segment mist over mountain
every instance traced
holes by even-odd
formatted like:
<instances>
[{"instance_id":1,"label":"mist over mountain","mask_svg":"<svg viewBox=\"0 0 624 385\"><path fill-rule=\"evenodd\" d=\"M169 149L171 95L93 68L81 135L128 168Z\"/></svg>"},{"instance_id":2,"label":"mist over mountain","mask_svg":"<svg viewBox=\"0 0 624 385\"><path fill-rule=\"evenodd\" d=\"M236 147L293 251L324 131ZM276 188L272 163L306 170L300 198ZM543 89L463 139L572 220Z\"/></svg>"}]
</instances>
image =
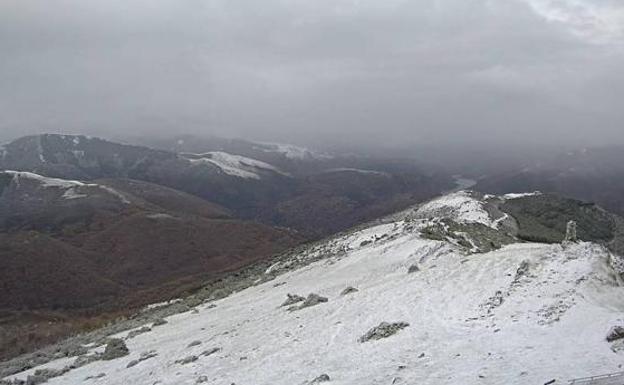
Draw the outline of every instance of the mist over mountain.
<instances>
[{"instance_id":1,"label":"mist over mountain","mask_svg":"<svg viewBox=\"0 0 624 385\"><path fill-rule=\"evenodd\" d=\"M364 385L624 384L624 126L624 5L621 0L262 0L1 0L0 11L0 385L130 385Z\"/></svg>"}]
</instances>

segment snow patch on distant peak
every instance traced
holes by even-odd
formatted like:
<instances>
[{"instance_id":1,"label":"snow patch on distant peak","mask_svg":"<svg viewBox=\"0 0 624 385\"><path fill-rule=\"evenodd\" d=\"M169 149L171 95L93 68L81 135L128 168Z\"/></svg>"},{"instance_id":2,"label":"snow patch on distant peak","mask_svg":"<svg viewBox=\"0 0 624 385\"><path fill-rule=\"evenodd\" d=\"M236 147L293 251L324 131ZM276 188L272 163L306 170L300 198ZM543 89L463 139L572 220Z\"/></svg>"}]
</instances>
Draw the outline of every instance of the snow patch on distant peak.
<instances>
[{"instance_id":1,"label":"snow patch on distant peak","mask_svg":"<svg viewBox=\"0 0 624 385\"><path fill-rule=\"evenodd\" d=\"M465 190L446 195L431 201L421 206L416 212L417 216L422 218L433 217L440 217L449 218L459 222L474 222L483 224L492 227L494 222L486 210L482 201L475 198L471 192Z\"/></svg>"},{"instance_id":2,"label":"snow patch on distant peak","mask_svg":"<svg viewBox=\"0 0 624 385\"><path fill-rule=\"evenodd\" d=\"M23 179L38 182L44 188L57 188L65 190L61 198L69 200L87 198L89 192L84 189L93 188L98 188L118 198L122 203L127 204L131 203L122 193L110 187L102 185L90 183L86 183L74 180L68 180L57 178L46 177L35 173L23 171L12 171L8 170L0 172L2 173L13 176L13 181L18 187Z\"/></svg>"},{"instance_id":3,"label":"snow patch on distant peak","mask_svg":"<svg viewBox=\"0 0 624 385\"><path fill-rule=\"evenodd\" d=\"M43 187L53 187L68 188L80 186L90 186L94 187L98 185L92 184L86 184L82 182L72 180L68 180L56 178L52 178L29 172L21 171L11 171L7 170L2 172L13 176L15 183L19 184L20 180L23 179L35 180L41 183Z\"/></svg>"},{"instance_id":4,"label":"snow patch on distant peak","mask_svg":"<svg viewBox=\"0 0 624 385\"><path fill-rule=\"evenodd\" d=\"M502 198L508 200L523 198L525 197L538 196L542 195L542 193L538 191L534 191L536 192L528 193L511 193L503 195Z\"/></svg>"},{"instance_id":5,"label":"snow patch on distant peak","mask_svg":"<svg viewBox=\"0 0 624 385\"><path fill-rule=\"evenodd\" d=\"M272 165L258 160L242 156L230 154L225 152L216 151L200 154L183 154L183 156L193 164L211 164L217 166L223 173L233 176L248 179L261 179L260 171L267 171L276 173L281 175L288 176L288 175Z\"/></svg>"},{"instance_id":6,"label":"snow patch on distant peak","mask_svg":"<svg viewBox=\"0 0 624 385\"><path fill-rule=\"evenodd\" d=\"M318 152L313 151L307 148L289 144L276 143L268 142L261 142L260 145L262 145L261 150L267 152L282 153L287 159L297 160L314 159L316 160L330 159L334 158L330 155Z\"/></svg>"}]
</instances>

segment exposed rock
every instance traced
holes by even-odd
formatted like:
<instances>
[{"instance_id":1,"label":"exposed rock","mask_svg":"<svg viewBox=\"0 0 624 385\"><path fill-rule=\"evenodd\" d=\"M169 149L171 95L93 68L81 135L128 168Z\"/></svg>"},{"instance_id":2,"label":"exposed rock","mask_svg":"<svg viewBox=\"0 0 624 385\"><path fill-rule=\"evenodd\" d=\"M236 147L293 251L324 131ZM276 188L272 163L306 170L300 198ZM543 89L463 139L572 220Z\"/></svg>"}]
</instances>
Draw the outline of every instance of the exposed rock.
<instances>
[{"instance_id":1,"label":"exposed rock","mask_svg":"<svg viewBox=\"0 0 624 385\"><path fill-rule=\"evenodd\" d=\"M529 261L525 260L523 260L517 270L514 278L513 283L517 283L524 277L528 275L530 269L530 265Z\"/></svg>"},{"instance_id":2,"label":"exposed rock","mask_svg":"<svg viewBox=\"0 0 624 385\"><path fill-rule=\"evenodd\" d=\"M65 357L73 357L83 355L88 353L88 349L85 347L81 345L73 345L71 346L67 346L62 349L61 352Z\"/></svg>"},{"instance_id":3,"label":"exposed rock","mask_svg":"<svg viewBox=\"0 0 624 385\"><path fill-rule=\"evenodd\" d=\"M142 353L139 359L131 361L126 367L129 368L135 366L141 362L157 356L158 354L154 351L148 351L150 352L146 352Z\"/></svg>"},{"instance_id":4,"label":"exposed rock","mask_svg":"<svg viewBox=\"0 0 624 385\"><path fill-rule=\"evenodd\" d=\"M198 360L198 357L194 355L192 355L179 360L176 360L175 363L183 365L194 362Z\"/></svg>"},{"instance_id":5,"label":"exposed rock","mask_svg":"<svg viewBox=\"0 0 624 385\"><path fill-rule=\"evenodd\" d=\"M202 342L198 340L192 342L187 346L188 348L196 346L201 345Z\"/></svg>"},{"instance_id":6,"label":"exposed rock","mask_svg":"<svg viewBox=\"0 0 624 385\"><path fill-rule=\"evenodd\" d=\"M89 355L84 355L77 357L74 361L70 366L71 369L75 369L86 365L92 362L97 361L102 359L103 354L95 353L97 354Z\"/></svg>"},{"instance_id":7,"label":"exposed rock","mask_svg":"<svg viewBox=\"0 0 624 385\"><path fill-rule=\"evenodd\" d=\"M312 293L308 295L308 296L302 304L298 306L293 306L288 309L290 311L294 311L303 309L309 307L315 306L319 304L328 302L328 299L317 294L313 293Z\"/></svg>"},{"instance_id":8,"label":"exposed rock","mask_svg":"<svg viewBox=\"0 0 624 385\"><path fill-rule=\"evenodd\" d=\"M577 230L577 222L572 220L567 223L566 230L566 235L564 241L565 242L576 242L578 241Z\"/></svg>"},{"instance_id":9,"label":"exposed rock","mask_svg":"<svg viewBox=\"0 0 624 385\"><path fill-rule=\"evenodd\" d=\"M106 374L104 373L100 373L97 375L93 376L89 376L85 378L85 382L86 381L94 379L102 378L106 376Z\"/></svg>"},{"instance_id":10,"label":"exposed rock","mask_svg":"<svg viewBox=\"0 0 624 385\"><path fill-rule=\"evenodd\" d=\"M26 381L26 385L38 385L47 382L47 378L37 375L28 375Z\"/></svg>"},{"instance_id":11,"label":"exposed rock","mask_svg":"<svg viewBox=\"0 0 624 385\"><path fill-rule=\"evenodd\" d=\"M287 298L285 302L283 303L282 303L281 307L290 306L300 302L305 301L305 298L301 296L294 294L289 294L291 293L287 294Z\"/></svg>"},{"instance_id":12,"label":"exposed rock","mask_svg":"<svg viewBox=\"0 0 624 385\"><path fill-rule=\"evenodd\" d=\"M139 329L129 332L126 338L127 339L131 339L141 334L143 334L151 331L151 328L146 326L144 326Z\"/></svg>"},{"instance_id":13,"label":"exposed rock","mask_svg":"<svg viewBox=\"0 0 624 385\"><path fill-rule=\"evenodd\" d=\"M616 326L611 328L607 334L606 339L609 342L611 342L622 339L624 338L624 327L620 326Z\"/></svg>"},{"instance_id":14,"label":"exposed rock","mask_svg":"<svg viewBox=\"0 0 624 385\"><path fill-rule=\"evenodd\" d=\"M486 309L488 314L490 313L496 308L502 305L504 301L504 294L500 291L495 291L497 292L493 296L488 299L489 300L480 306L485 309Z\"/></svg>"},{"instance_id":15,"label":"exposed rock","mask_svg":"<svg viewBox=\"0 0 624 385\"><path fill-rule=\"evenodd\" d=\"M17 379L12 382L4 382L0 381L0 384L17 385L15 384L37 385L45 383L50 379L61 376L71 369L67 368L61 369L40 369L35 371L33 375L28 376L25 383L22 381Z\"/></svg>"},{"instance_id":16,"label":"exposed rock","mask_svg":"<svg viewBox=\"0 0 624 385\"><path fill-rule=\"evenodd\" d=\"M362 343L372 340L377 340L389 337L395 334L399 331L409 326L409 323L403 322L390 323L386 322L382 322L377 326L371 329L358 340Z\"/></svg>"},{"instance_id":17,"label":"exposed rock","mask_svg":"<svg viewBox=\"0 0 624 385\"><path fill-rule=\"evenodd\" d=\"M415 273L415 272L419 272L420 270L419 266L416 264L412 265L408 268L408 274Z\"/></svg>"},{"instance_id":18,"label":"exposed rock","mask_svg":"<svg viewBox=\"0 0 624 385\"><path fill-rule=\"evenodd\" d=\"M622 339L615 341L611 346L611 350L615 353L623 352L624 350L624 340Z\"/></svg>"},{"instance_id":19,"label":"exposed rock","mask_svg":"<svg viewBox=\"0 0 624 385\"><path fill-rule=\"evenodd\" d=\"M193 308L198 306L202 304L203 302L204 301L200 298L196 297L189 297L185 299L184 302L189 308Z\"/></svg>"},{"instance_id":20,"label":"exposed rock","mask_svg":"<svg viewBox=\"0 0 624 385\"><path fill-rule=\"evenodd\" d=\"M221 348L216 347L208 350L203 351L200 355L203 356L209 356L218 352L221 351Z\"/></svg>"},{"instance_id":21,"label":"exposed rock","mask_svg":"<svg viewBox=\"0 0 624 385\"><path fill-rule=\"evenodd\" d=\"M322 374L310 382L308 383L311 385L319 384L325 382L327 382L331 380L328 374Z\"/></svg>"},{"instance_id":22,"label":"exposed rock","mask_svg":"<svg viewBox=\"0 0 624 385\"><path fill-rule=\"evenodd\" d=\"M360 291L358 289L350 286L346 288L341 292L341 295L344 296Z\"/></svg>"},{"instance_id":23,"label":"exposed rock","mask_svg":"<svg viewBox=\"0 0 624 385\"><path fill-rule=\"evenodd\" d=\"M153 327L160 326L164 325L168 323L164 318L159 318L155 320L153 324Z\"/></svg>"},{"instance_id":24,"label":"exposed rock","mask_svg":"<svg viewBox=\"0 0 624 385\"><path fill-rule=\"evenodd\" d=\"M122 357L126 356L130 353L124 341L120 339L111 339L107 344L104 352L100 359L107 360L111 360Z\"/></svg>"}]
</instances>

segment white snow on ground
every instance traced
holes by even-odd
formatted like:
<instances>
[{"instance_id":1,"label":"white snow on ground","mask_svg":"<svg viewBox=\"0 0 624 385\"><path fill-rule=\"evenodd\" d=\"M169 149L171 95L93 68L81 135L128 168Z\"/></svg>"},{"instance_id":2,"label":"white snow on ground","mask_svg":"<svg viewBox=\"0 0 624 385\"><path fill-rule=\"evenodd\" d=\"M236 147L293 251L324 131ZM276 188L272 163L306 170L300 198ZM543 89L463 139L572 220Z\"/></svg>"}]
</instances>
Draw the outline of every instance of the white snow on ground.
<instances>
[{"instance_id":1,"label":"white snow on ground","mask_svg":"<svg viewBox=\"0 0 624 385\"><path fill-rule=\"evenodd\" d=\"M198 158L186 158L193 164L204 164L209 163L217 166L226 174L242 178L251 179L259 179L262 177L257 173L260 171L269 171L283 175L287 175L277 168L267 163L250 158L223 152L210 152L203 154L190 154L194 156L198 156Z\"/></svg>"},{"instance_id":2,"label":"white snow on ground","mask_svg":"<svg viewBox=\"0 0 624 385\"><path fill-rule=\"evenodd\" d=\"M608 263L609 254L603 247L588 243L566 246L524 243L512 245L490 253L467 256L447 243L422 239L402 223L377 226L341 238L331 247L348 251L344 254L320 261L215 302L216 308L201 305L197 314L190 312L168 317L169 323L126 341L131 352L129 356L111 361L98 361L51 380L49 384L171 385L194 384L200 376L207 376L207 383L218 385L283 385L304 384L325 372L331 377L327 385L366 384L472 384L511 385L542 384L552 379L560 383L572 378L617 371L623 357L611 351L605 336L610 327L622 321L624 308L624 289L617 286ZM329 302L291 313L280 306L288 293L303 295L316 293L329 298ZM364 343L357 342L360 336L383 321L410 323L409 327L386 339ZM152 349L159 355L126 369L130 361ZM339 294L347 285L359 288L358 292L345 296ZM192 355L200 357L188 365L174 362ZM529 267L527 274L516 277L517 270L524 261ZM200 356L201 352L215 347L222 349L211 356ZM420 272L407 274L408 266L419 262ZM84 380L100 373L106 373L104 378ZM362 240L374 240L373 244L359 246ZM201 345L188 347L192 341L202 341Z\"/></svg>"},{"instance_id":3,"label":"white snow on ground","mask_svg":"<svg viewBox=\"0 0 624 385\"><path fill-rule=\"evenodd\" d=\"M274 280L239 292L221 300L198 306L197 311L168 317L168 323L126 341L131 355L110 361L97 361L48 381L52 385L93 384L126 385L194 385L201 376L206 376L206 383L218 385L304 385L323 373L330 376L329 385L391 384L452 385L513 385L542 384L554 379L560 384L574 378L620 371L622 357L604 340L609 328L624 323L624 287L619 287L609 261L613 257L604 247L590 243L560 245L517 243L489 253L468 255L449 243L422 239L417 230L427 222L410 220L377 225L332 239L295 257L299 260L324 255L328 257L280 276ZM448 213L462 220L488 221L468 193L456 193L425 205L428 213ZM362 343L357 340L371 328L383 322L409 322L409 327L386 339ZM329 302L293 312L280 306L289 293L305 296L312 292L327 297ZM152 350L159 355L128 368L129 362ZM349 285L360 290L345 297L339 294ZM62 367L68 362L64 359L49 363L45 367ZM187 365L175 362L193 355L199 358ZM203 357L201 352L220 347L217 353ZM408 268L416 263L421 269L408 275ZM13 376L25 379L34 369ZM104 372L104 377L84 380ZM201 341L200 345L188 347L193 341Z\"/></svg>"},{"instance_id":4,"label":"white snow on ground","mask_svg":"<svg viewBox=\"0 0 624 385\"><path fill-rule=\"evenodd\" d=\"M80 199L88 197L88 188L98 188L116 197L125 204L129 204L130 202L122 193L110 187L98 184L89 183L85 183L78 181L46 177L35 173L20 171L12 171L6 170L0 172L13 176L13 180L16 185L19 186L22 180L26 180L38 182L44 188L56 188L65 190L62 196L62 198L69 200Z\"/></svg>"},{"instance_id":5,"label":"white snow on ground","mask_svg":"<svg viewBox=\"0 0 624 385\"><path fill-rule=\"evenodd\" d=\"M417 216L422 218L429 217L443 217L452 219L458 222L474 222L481 223L488 226L493 226L492 220L483 206L483 202L473 197L469 191L459 191L433 200L421 206L416 212Z\"/></svg>"},{"instance_id":6,"label":"white snow on ground","mask_svg":"<svg viewBox=\"0 0 624 385\"><path fill-rule=\"evenodd\" d=\"M314 160L332 159L333 157L327 154L316 152L306 148L289 144L276 143L262 142L260 148L262 151L269 152L282 153L286 158L295 160L316 159Z\"/></svg>"}]
</instances>

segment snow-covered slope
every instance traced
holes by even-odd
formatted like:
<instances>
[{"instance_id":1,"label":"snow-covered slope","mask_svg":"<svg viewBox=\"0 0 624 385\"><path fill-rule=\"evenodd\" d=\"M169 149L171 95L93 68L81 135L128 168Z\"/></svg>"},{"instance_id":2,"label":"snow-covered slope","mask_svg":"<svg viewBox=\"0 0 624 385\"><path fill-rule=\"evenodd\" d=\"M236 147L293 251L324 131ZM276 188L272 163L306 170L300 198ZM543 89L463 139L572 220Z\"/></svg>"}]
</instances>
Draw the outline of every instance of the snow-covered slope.
<instances>
[{"instance_id":1,"label":"snow-covered slope","mask_svg":"<svg viewBox=\"0 0 624 385\"><path fill-rule=\"evenodd\" d=\"M249 179L261 179L260 172L271 172L284 175L287 175L270 164L254 159L224 152L215 151L202 154L184 154L192 164L209 164L217 166L223 173L237 177Z\"/></svg>"},{"instance_id":2,"label":"snow-covered slope","mask_svg":"<svg viewBox=\"0 0 624 385\"><path fill-rule=\"evenodd\" d=\"M590 243L560 244L515 243L487 253L472 253L449 242L424 239L420 231L430 224L432 216L447 215L468 223L493 223L479 200L462 191L422 206L413 217L367 228L337 237L272 267L268 273L284 269L290 264L299 267L218 301L199 305L192 311L168 317L167 324L155 327L150 331L125 340L131 354L109 361L96 361L49 380L48 384L156 384L281 385L324 383L335 385L360 384L518 384L566 383L567 379L617 371L623 360L604 339L611 326L623 323L624 293L609 262L613 256L602 246ZM360 343L361 336L382 322L410 324L392 336ZM289 294L307 296L313 292L328 300L299 310L281 306ZM72 362L63 358L43 366L60 369ZM13 376L23 380L39 367ZM348 286L358 289L347 294L342 293ZM129 366L143 355L147 359Z\"/></svg>"},{"instance_id":3,"label":"snow-covered slope","mask_svg":"<svg viewBox=\"0 0 624 385\"><path fill-rule=\"evenodd\" d=\"M417 212L419 217L424 218L447 218L461 222L475 222L490 226L493 222L488 213L484 208L484 202L474 197L474 193L467 191L460 191L455 193L449 194L433 200L420 207Z\"/></svg>"},{"instance_id":4,"label":"snow-covered slope","mask_svg":"<svg viewBox=\"0 0 624 385\"><path fill-rule=\"evenodd\" d=\"M10 176L17 190L25 183L32 184L44 189L51 189L56 191L61 194L60 198L68 200L80 199L88 197L92 192L103 193L113 196L125 204L130 203L126 197L118 191L110 187L93 183L86 183L78 181L47 177L30 172L5 170L0 172L0 176L5 175Z\"/></svg>"}]
</instances>

